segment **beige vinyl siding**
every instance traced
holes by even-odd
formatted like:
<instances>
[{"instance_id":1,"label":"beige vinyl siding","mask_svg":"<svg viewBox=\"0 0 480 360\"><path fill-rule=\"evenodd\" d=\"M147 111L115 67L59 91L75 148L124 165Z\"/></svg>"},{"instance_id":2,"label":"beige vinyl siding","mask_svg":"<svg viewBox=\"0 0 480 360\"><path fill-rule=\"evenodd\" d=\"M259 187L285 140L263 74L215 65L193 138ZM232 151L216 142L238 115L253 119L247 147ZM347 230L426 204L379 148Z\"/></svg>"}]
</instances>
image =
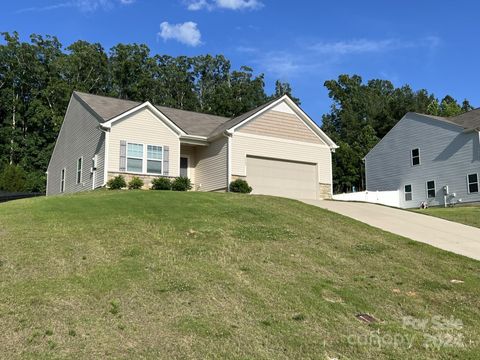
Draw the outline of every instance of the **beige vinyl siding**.
<instances>
[{"instance_id":1,"label":"beige vinyl siding","mask_svg":"<svg viewBox=\"0 0 480 360\"><path fill-rule=\"evenodd\" d=\"M196 182L195 179L196 152L196 150L194 146L186 145L181 145L180 156L184 155L189 157L189 176L192 183L195 189Z\"/></svg>"},{"instance_id":2,"label":"beige vinyl siding","mask_svg":"<svg viewBox=\"0 0 480 360\"><path fill-rule=\"evenodd\" d=\"M227 164L228 142L228 138L222 137L217 140L212 142L208 147L197 147L196 152L196 161L195 178L197 189L201 191L208 191L225 190L227 187Z\"/></svg>"},{"instance_id":3,"label":"beige vinyl siding","mask_svg":"<svg viewBox=\"0 0 480 360\"><path fill-rule=\"evenodd\" d=\"M273 110L269 110L242 126L237 131L241 133L245 133L261 135L293 140L318 144L326 144L295 114L287 113Z\"/></svg>"},{"instance_id":4,"label":"beige vinyl siding","mask_svg":"<svg viewBox=\"0 0 480 360\"><path fill-rule=\"evenodd\" d=\"M112 124L109 136L108 167L109 172L119 172L120 146L120 141L125 140L128 142L151 145L169 146L169 175L174 177L179 176L179 168L180 146L179 137L167 125L148 109L141 109Z\"/></svg>"},{"instance_id":5,"label":"beige vinyl siding","mask_svg":"<svg viewBox=\"0 0 480 360\"><path fill-rule=\"evenodd\" d=\"M232 175L237 176L247 176L246 169L246 160L247 156L253 156L310 163L317 164L318 174L318 182L324 184L332 184L332 173L331 152L329 147L325 145L320 145L306 142L304 143L278 138L274 138L240 133L236 131L232 138L231 161Z\"/></svg>"},{"instance_id":6,"label":"beige vinyl siding","mask_svg":"<svg viewBox=\"0 0 480 360\"><path fill-rule=\"evenodd\" d=\"M98 164L95 179L95 187L103 185L104 167L104 143L105 135L99 128L99 123L96 117L73 95L66 113L48 168L47 191L47 195L54 195L60 193L60 181L62 168L66 168L65 179L65 193L70 193L91 190L93 187L93 176L91 172L92 159L97 153ZM77 162L79 157L83 157L82 178L81 184L77 184Z\"/></svg>"}]
</instances>

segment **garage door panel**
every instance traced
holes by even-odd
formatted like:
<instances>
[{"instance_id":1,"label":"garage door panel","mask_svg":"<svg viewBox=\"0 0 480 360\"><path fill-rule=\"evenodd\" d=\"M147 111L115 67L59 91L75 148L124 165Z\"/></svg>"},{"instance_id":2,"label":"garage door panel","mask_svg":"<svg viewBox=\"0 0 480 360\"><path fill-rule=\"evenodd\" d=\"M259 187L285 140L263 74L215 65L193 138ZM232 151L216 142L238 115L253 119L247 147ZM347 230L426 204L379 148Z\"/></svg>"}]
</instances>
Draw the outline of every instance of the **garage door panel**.
<instances>
[{"instance_id":1,"label":"garage door panel","mask_svg":"<svg viewBox=\"0 0 480 360\"><path fill-rule=\"evenodd\" d=\"M247 156L247 180L253 189L252 193L257 194L273 195L296 198L314 199L317 198L317 170L315 164L279 160L275 159L253 157Z\"/></svg>"}]
</instances>

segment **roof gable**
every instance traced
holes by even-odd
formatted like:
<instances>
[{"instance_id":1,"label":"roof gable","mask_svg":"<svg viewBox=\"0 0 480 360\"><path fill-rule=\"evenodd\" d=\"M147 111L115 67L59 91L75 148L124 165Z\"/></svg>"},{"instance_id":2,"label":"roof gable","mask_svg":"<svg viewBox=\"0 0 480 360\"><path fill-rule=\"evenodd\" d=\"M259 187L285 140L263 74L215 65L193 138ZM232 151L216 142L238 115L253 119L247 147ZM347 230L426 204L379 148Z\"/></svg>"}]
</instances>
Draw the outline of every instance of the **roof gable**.
<instances>
[{"instance_id":1,"label":"roof gable","mask_svg":"<svg viewBox=\"0 0 480 360\"><path fill-rule=\"evenodd\" d=\"M225 130L233 132L247 123L253 120L262 114L275 107L283 103L290 108L290 110L300 118L314 133L332 149L339 148L320 128L292 99L287 94L281 97L273 100L266 104L238 117L225 124L225 126L232 125Z\"/></svg>"},{"instance_id":2,"label":"roof gable","mask_svg":"<svg viewBox=\"0 0 480 360\"><path fill-rule=\"evenodd\" d=\"M237 130L238 132L286 139L319 144L326 145L324 140L319 137L308 125L283 102L268 110L241 126Z\"/></svg>"},{"instance_id":3,"label":"roof gable","mask_svg":"<svg viewBox=\"0 0 480 360\"><path fill-rule=\"evenodd\" d=\"M461 126L451 121L447 118L440 117L412 112L408 112L390 129L384 137L380 139L374 147L365 155L364 159L369 157L380 149L383 144L396 136L397 129L405 124L413 124L415 122L419 122L429 124L433 129L438 128L442 128L455 129L460 133L463 131ZM413 125L406 125L411 126Z\"/></svg>"}]
</instances>

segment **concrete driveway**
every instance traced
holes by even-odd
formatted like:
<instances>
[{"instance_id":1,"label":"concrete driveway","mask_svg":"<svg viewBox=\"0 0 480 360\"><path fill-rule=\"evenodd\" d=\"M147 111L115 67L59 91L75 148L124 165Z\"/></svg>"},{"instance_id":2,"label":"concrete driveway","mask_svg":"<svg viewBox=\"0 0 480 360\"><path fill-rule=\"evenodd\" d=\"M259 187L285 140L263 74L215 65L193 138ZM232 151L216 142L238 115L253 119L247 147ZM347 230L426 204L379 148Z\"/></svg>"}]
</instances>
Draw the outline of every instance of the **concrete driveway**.
<instances>
[{"instance_id":1,"label":"concrete driveway","mask_svg":"<svg viewBox=\"0 0 480 360\"><path fill-rule=\"evenodd\" d=\"M368 203L318 200L300 200L306 203L326 209L352 218L383 230L434 246L438 248L462 255L478 260L480 260L480 229L430 216L403 210Z\"/></svg>"}]
</instances>

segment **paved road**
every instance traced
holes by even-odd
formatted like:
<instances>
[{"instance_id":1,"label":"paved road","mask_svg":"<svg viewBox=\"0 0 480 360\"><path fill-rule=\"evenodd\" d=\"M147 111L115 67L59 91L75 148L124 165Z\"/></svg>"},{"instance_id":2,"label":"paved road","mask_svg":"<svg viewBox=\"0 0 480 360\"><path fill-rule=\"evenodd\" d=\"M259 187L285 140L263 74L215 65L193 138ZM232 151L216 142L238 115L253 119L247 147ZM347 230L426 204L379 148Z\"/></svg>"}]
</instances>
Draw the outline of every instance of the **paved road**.
<instances>
[{"instance_id":1,"label":"paved road","mask_svg":"<svg viewBox=\"0 0 480 360\"><path fill-rule=\"evenodd\" d=\"M303 202L323 208L352 218L381 229L418 241L429 244L438 248L460 254L480 261L480 229L430 216L368 203L335 201L317 200L302 200Z\"/></svg>"}]
</instances>

